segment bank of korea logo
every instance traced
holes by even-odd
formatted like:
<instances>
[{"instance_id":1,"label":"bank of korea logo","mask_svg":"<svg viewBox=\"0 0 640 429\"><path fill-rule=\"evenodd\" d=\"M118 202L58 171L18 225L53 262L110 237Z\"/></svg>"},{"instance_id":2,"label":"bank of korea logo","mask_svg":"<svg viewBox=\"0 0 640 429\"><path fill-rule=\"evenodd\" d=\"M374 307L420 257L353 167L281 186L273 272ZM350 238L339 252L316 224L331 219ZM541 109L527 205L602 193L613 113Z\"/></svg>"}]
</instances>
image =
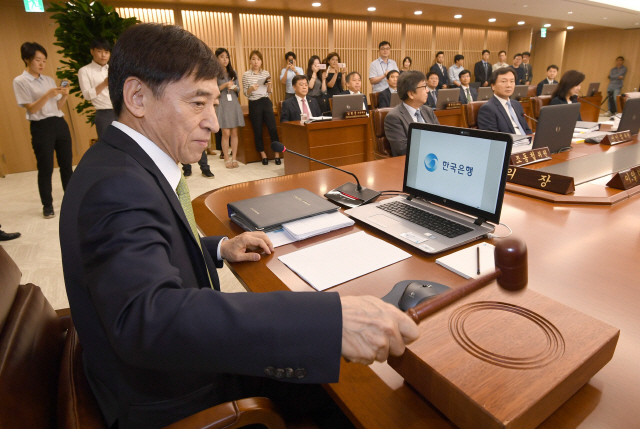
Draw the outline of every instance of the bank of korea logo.
<instances>
[{"instance_id":1,"label":"bank of korea logo","mask_svg":"<svg viewBox=\"0 0 640 429\"><path fill-rule=\"evenodd\" d=\"M426 156L425 161L424 160L426 169L430 172L434 172L436 170L437 166L438 159L436 155L432 153L431 153Z\"/></svg>"}]
</instances>

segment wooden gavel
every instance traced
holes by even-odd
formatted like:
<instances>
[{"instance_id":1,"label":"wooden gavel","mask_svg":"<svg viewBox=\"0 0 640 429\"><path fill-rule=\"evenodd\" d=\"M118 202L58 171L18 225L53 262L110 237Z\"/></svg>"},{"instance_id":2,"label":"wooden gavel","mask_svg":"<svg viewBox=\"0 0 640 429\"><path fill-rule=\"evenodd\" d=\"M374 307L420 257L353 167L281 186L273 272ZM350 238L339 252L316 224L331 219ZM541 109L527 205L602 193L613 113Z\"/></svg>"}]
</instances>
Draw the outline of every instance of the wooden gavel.
<instances>
[{"instance_id":1,"label":"wooden gavel","mask_svg":"<svg viewBox=\"0 0 640 429\"><path fill-rule=\"evenodd\" d=\"M497 279L497 283L504 289L511 291L517 291L526 287L528 279L527 266L527 249L524 241L515 237L507 237L498 241L495 246L495 264L496 268L494 272L484 275L459 288L451 290L419 304L405 312L417 323L452 303L476 291Z\"/></svg>"}]
</instances>

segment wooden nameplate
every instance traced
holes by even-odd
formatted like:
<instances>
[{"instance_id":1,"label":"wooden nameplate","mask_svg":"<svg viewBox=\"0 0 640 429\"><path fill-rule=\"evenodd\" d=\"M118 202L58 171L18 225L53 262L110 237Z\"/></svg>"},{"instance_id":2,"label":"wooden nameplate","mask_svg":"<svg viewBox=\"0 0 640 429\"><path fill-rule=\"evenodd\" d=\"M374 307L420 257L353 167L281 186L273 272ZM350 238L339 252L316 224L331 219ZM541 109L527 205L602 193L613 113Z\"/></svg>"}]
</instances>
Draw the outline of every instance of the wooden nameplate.
<instances>
[{"instance_id":1,"label":"wooden nameplate","mask_svg":"<svg viewBox=\"0 0 640 429\"><path fill-rule=\"evenodd\" d=\"M516 167L517 166L509 166L507 174L507 181L518 184L534 188L565 195L575 192L575 186L573 177L564 176L556 174L548 173L542 171Z\"/></svg>"},{"instance_id":2,"label":"wooden nameplate","mask_svg":"<svg viewBox=\"0 0 640 429\"><path fill-rule=\"evenodd\" d=\"M360 110L356 111L349 111L345 112L345 119L364 118L368 117L367 116L367 111L365 110Z\"/></svg>"},{"instance_id":3,"label":"wooden nameplate","mask_svg":"<svg viewBox=\"0 0 640 429\"><path fill-rule=\"evenodd\" d=\"M544 147L542 148L536 149L511 155L510 160L510 165L518 167L536 163L552 159L548 147Z\"/></svg>"},{"instance_id":4,"label":"wooden nameplate","mask_svg":"<svg viewBox=\"0 0 640 429\"><path fill-rule=\"evenodd\" d=\"M632 140L632 136L630 131L623 131L617 132L611 134L607 134L600 142L600 144L607 145L614 145L626 142Z\"/></svg>"},{"instance_id":5,"label":"wooden nameplate","mask_svg":"<svg viewBox=\"0 0 640 429\"><path fill-rule=\"evenodd\" d=\"M630 169L619 172L615 174L612 178L606 185L606 186L622 190L627 190L634 187L640 185L640 164Z\"/></svg>"},{"instance_id":6,"label":"wooden nameplate","mask_svg":"<svg viewBox=\"0 0 640 429\"><path fill-rule=\"evenodd\" d=\"M402 357L390 357L388 362L403 378L461 429L514 429L535 428L540 424L592 378L613 356L619 335L618 329L527 289L516 294L501 290L495 282L432 315L419 325L421 335L417 341L409 345Z\"/></svg>"},{"instance_id":7,"label":"wooden nameplate","mask_svg":"<svg viewBox=\"0 0 640 429\"><path fill-rule=\"evenodd\" d=\"M461 108L462 105L461 102L449 102L448 104L447 102L446 110L452 109L456 109Z\"/></svg>"}]
</instances>

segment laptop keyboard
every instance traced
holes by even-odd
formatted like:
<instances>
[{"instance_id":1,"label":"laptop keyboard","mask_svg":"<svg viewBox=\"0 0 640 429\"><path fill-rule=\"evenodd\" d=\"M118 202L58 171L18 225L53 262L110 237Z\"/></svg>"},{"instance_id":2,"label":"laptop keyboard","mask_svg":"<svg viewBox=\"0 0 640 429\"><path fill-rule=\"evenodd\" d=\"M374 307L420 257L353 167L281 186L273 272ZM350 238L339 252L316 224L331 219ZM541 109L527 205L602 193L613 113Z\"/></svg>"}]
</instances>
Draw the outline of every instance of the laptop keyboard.
<instances>
[{"instance_id":1,"label":"laptop keyboard","mask_svg":"<svg viewBox=\"0 0 640 429\"><path fill-rule=\"evenodd\" d=\"M421 226L449 238L453 238L461 235L465 233L473 231L473 229L449 220L445 218L397 201L393 201L385 204L378 205L377 208Z\"/></svg>"}]
</instances>

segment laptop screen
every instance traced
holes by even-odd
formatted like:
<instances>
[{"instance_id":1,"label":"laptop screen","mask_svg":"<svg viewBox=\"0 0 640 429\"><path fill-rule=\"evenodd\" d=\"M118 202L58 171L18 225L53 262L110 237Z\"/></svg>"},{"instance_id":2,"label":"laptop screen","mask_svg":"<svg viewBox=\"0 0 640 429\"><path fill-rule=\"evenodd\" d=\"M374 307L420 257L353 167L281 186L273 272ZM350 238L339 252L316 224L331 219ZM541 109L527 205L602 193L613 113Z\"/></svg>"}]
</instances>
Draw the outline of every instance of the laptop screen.
<instances>
[{"instance_id":1,"label":"laptop screen","mask_svg":"<svg viewBox=\"0 0 640 429\"><path fill-rule=\"evenodd\" d=\"M498 222L501 210L511 145L510 136L504 134L450 127L430 126L427 128L448 129L444 132L425 129L421 127L412 127L407 155L405 177L405 191L426 198L430 201L476 216Z\"/></svg>"}]
</instances>

